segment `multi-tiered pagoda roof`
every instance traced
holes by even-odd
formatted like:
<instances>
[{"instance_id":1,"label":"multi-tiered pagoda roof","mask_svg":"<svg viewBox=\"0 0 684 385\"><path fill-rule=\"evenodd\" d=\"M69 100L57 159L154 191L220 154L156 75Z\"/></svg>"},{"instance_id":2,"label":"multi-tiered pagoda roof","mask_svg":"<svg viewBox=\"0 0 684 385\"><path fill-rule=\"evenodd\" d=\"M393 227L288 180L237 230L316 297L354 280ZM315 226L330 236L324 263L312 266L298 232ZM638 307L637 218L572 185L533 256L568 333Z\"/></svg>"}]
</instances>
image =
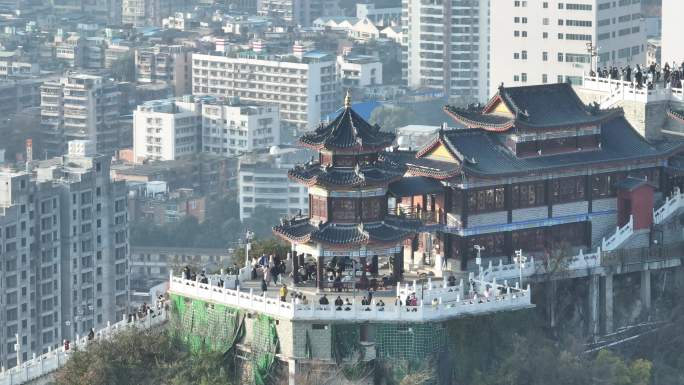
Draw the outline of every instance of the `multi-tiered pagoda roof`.
<instances>
[{"instance_id":1,"label":"multi-tiered pagoda roof","mask_svg":"<svg viewBox=\"0 0 684 385\"><path fill-rule=\"evenodd\" d=\"M355 167L345 169L335 168L329 165L322 165L318 162L313 162L302 165L298 165L288 172L289 177L308 186L315 186L349 188L366 187L384 185L399 179L404 175L405 167L396 162L386 159L379 159L371 164L363 165L356 165Z\"/></svg>"},{"instance_id":2,"label":"multi-tiered pagoda roof","mask_svg":"<svg viewBox=\"0 0 684 385\"><path fill-rule=\"evenodd\" d=\"M330 150L339 153L352 153L380 151L391 145L395 138L393 133L385 132L381 131L379 124L372 125L366 121L360 116L348 105L338 117L328 124L322 124L317 127L315 131L304 135L299 139L302 144L315 150Z\"/></svg>"},{"instance_id":3,"label":"multi-tiered pagoda roof","mask_svg":"<svg viewBox=\"0 0 684 385\"><path fill-rule=\"evenodd\" d=\"M273 227L274 233L289 241L299 243L317 242L322 243L331 248L354 247L365 245L377 247L394 245L412 236L420 225L419 221L393 218L386 218L382 221L378 222L354 224L338 224L330 222L324 223L320 222L315 224L307 217L300 217L281 221L281 225Z\"/></svg>"},{"instance_id":4,"label":"multi-tiered pagoda roof","mask_svg":"<svg viewBox=\"0 0 684 385\"><path fill-rule=\"evenodd\" d=\"M300 142L304 145L319 151L319 159L297 166L288 172L290 178L310 187L318 187L318 195L310 195L310 202L318 199L324 207L324 214L283 220L281 225L274 227L274 233L292 242L299 243L319 243L328 248L352 247L365 245L380 246L395 246L414 234L420 223L414 220L402 219L387 215L386 192L389 184L402 178L406 170L405 166L386 156L384 150L394 142L395 134L381 131L379 126L369 124L352 109L349 94L345 102L345 108L333 121L320 126L313 132L301 137ZM322 196L321 189L327 191Z\"/></svg>"}]
</instances>

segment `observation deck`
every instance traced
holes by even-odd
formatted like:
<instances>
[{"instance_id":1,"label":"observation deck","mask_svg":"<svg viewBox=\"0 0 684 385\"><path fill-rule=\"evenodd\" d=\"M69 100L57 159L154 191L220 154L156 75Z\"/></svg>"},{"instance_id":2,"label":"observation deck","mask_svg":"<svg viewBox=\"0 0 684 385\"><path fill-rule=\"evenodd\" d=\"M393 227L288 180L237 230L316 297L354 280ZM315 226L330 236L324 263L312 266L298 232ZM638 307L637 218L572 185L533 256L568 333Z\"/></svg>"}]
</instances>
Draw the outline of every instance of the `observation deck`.
<instances>
[{"instance_id":1,"label":"observation deck","mask_svg":"<svg viewBox=\"0 0 684 385\"><path fill-rule=\"evenodd\" d=\"M325 305L319 304L320 295L315 295L306 303L295 303L291 301L282 301L276 297L276 288L265 294L257 294L254 289L245 290L240 288L236 290L218 286L218 278L209 278L210 283L202 283L175 276L171 272L169 289L169 293L267 315L280 319L295 321L364 322L414 322L418 323L438 321L476 315L530 308L534 306L531 301L530 289L499 284L495 281L489 282L471 279L471 285L475 290L467 290L462 282L451 287L447 281L431 281L419 284L415 282L398 284L396 293L402 300L403 305L394 305L395 297L386 297L376 296L369 305L361 305L359 296L353 298L347 293L340 295L350 302L337 307L334 303L336 292L327 297L331 304ZM407 296L414 294L418 297L415 305L405 305ZM379 305L380 300L386 301L385 305ZM298 289L289 287L290 291Z\"/></svg>"}]
</instances>

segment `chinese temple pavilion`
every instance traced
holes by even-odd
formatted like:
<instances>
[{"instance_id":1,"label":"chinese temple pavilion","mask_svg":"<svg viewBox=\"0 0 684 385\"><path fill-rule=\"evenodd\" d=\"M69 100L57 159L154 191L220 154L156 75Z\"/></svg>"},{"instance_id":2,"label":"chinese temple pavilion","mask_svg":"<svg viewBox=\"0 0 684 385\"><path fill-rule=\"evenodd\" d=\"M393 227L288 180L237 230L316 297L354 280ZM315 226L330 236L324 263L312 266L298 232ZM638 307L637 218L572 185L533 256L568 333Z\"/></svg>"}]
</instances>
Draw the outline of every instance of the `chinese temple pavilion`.
<instances>
[{"instance_id":1,"label":"chinese temple pavilion","mask_svg":"<svg viewBox=\"0 0 684 385\"><path fill-rule=\"evenodd\" d=\"M682 184L681 169L684 142L676 140L651 142L639 135L625 118L622 109L601 109L596 105L585 105L569 84L547 84L527 87L501 87L486 105L461 108L446 106L445 111L456 122L456 127L440 130L433 140L418 151L387 150L395 137L366 122L351 109L348 98L343 112L333 121L302 137L301 143L320 152L318 160L292 169L289 176L310 187L310 216L285 220L274 232L293 243L299 256L294 263L302 264L301 254L307 255L316 260L320 279L325 270L321 267L336 257L350 258L365 266L370 262L372 274L377 274L379 258L388 257L393 279L400 278L403 267L414 269L430 265L438 276L445 268L453 272L473 270L475 261L510 261L516 250L523 250L526 254L548 259L552 253L574 253L599 247L602 239L634 217L635 231L651 232L654 206Z\"/></svg>"},{"instance_id":2,"label":"chinese temple pavilion","mask_svg":"<svg viewBox=\"0 0 684 385\"><path fill-rule=\"evenodd\" d=\"M384 281L395 281L401 277L403 262L403 245L405 240L412 237L420 223L414 220L388 215L387 196L389 184L402 178L405 172L404 167L383 157L384 149L392 145L396 135L382 131L378 125L370 125L351 108L350 94L346 95L344 109L337 118L300 138L301 144L318 152L318 159L290 170L289 177L309 187L309 216L285 219L273 229L276 234L292 243L294 254L293 262L295 271L306 263L317 268L316 280L318 288L343 284L335 281L339 273L353 271L354 280L373 280L377 277L382 265L390 272L384 276Z\"/></svg>"},{"instance_id":3,"label":"chinese temple pavilion","mask_svg":"<svg viewBox=\"0 0 684 385\"><path fill-rule=\"evenodd\" d=\"M600 110L597 105L584 105L569 84L547 84L527 87L500 87L497 94L483 107L461 108L446 106L445 110L457 124L457 129L440 131L433 141L417 152L395 152L387 155L394 161L406 165L408 175L426 176L441 181L444 187L441 203L445 211L444 226L437 234L437 242L446 259L455 264L454 269L470 269L478 248L483 258L510 260L516 250L546 258L553 252L567 252L596 247L604 237L631 216L647 219L638 221L641 229L648 232L653 205L635 204L643 202L623 181L629 178L644 180L654 188L650 190L656 201L670 193L677 182L672 176L672 163L684 149L681 141L649 142L637 133L624 116L622 109ZM653 196L646 200L653 203Z\"/></svg>"}]
</instances>

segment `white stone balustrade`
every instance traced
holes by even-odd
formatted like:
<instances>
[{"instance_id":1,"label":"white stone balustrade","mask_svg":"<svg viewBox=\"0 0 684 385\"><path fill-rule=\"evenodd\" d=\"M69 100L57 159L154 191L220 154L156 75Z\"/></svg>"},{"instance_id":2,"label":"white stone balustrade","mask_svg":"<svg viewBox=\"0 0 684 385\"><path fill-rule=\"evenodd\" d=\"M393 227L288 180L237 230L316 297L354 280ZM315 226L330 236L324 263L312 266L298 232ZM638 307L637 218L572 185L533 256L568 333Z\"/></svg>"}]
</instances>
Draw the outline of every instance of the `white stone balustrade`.
<instances>
[{"instance_id":1,"label":"white stone balustrade","mask_svg":"<svg viewBox=\"0 0 684 385\"><path fill-rule=\"evenodd\" d=\"M84 349L90 341L86 337L77 337L75 340L70 342L69 350L65 350L64 345L39 356L34 355L32 359L28 360L20 365L7 370L0 371L0 385L20 385L41 378L54 372L66 363L75 349ZM129 322L125 319L117 323L108 326L100 330L95 333L95 339L108 338L121 331L135 327L143 329L149 329L162 323L166 322L167 318L166 310L163 309L156 312L152 312L143 318Z\"/></svg>"},{"instance_id":2,"label":"white stone balustrade","mask_svg":"<svg viewBox=\"0 0 684 385\"><path fill-rule=\"evenodd\" d=\"M621 227L617 227L616 232L612 235L606 239L607 238L602 238L602 249L605 251L612 251L616 249L634 233L634 220L633 215L630 215L629 221L625 225Z\"/></svg>"},{"instance_id":3,"label":"white stone balustrade","mask_svg":"<svg viewBox=\"0 0 684 385\"><path fill-rule=\"evenodd\" d=\"M535 260L534 257L530 257L530 261L526 263L522 271L523 279L538 274L544 274L556 272L564 272L599 267L601 264L601 248L597 248L595 252L585 254L581 249L579 254L569 258L562 260L563 264L556 266L549 266L546 262ZM520 276L521 272L517 264L504 264L501 259L498 265L494 265L490 262L489 267L483 271L483 278L487 280L495 279L499 281L506 280L518 280Z\"/></svg>"},{"instance_id":4,"label":"white stone balustrade","mask_svg":"<svg viewBox=\"0 0 684 385\"><path fill-rule=\"evenodd\" d=\"M422 322L435 321L452 318L532 307L529 290L509 290L499 295L493 295L488 298L481 296L477 299L463 299L458 291L452 302L447 302L433 295L430 301L423 299L418 306L394 306L394 298L386 298L387 302L384 306L377 306L377 298L368 306L361 305L360 299L349 305L343 305L339 309L332 304L320 305L317 298L307 304L297 304L290 302L282 302L278 299L256 294L252 291L244 292L196 282L170 275L169 293L252 311L283 319L298 321L314 320L318 321L383 322ZM434 286L435 292L444 291L444 287ZM433 298L438 298L433 306ZM431 291L426 289L423 294Z\"/></svg>"},{"instance_id":5,"label":"white stone balustrade","mask_svg":"<svg viewBox=\"0 0 684 385\"><path fill-rule=\"evenodd\" d=\"M436 298L444 303L447 303L456 301L460 298L464 298L464 291L463 280L460 280L459 284L454 286L449 286L447 280L440 280L434 281L429 277L426 282L420 283L414 280L412 283L405 283L402 285L397 285L397 296L404 300L413 293L421 297L427 303L431 303L434 298Z\"/></svg>"},{"instance_id":6,"label":"white stone balustrade","mask_svg":"<svg viewBox=\"0 0 684 385\"><path fill-rule=\"evenodd\" d=\"M681 88L675 88L663 87L661 82L657 82L655 89L649 89L644 85L641 89L636 88L636 82L631 82L606 78L584 76L582 86L580 87L594 91L605 92L610 95L600 102L601 108L609 108L614 106L617 102L622 100L645 103L649 102L674 100L675 101L684 101L684 90Z\"/></svg>"},{"instance_id":7,"label":"white stone balustrade","mask_svg":"<svg viewBox=\"0 0 684 385\"><path fill-rule=\"evenodd\" d=\"M654 211L653 216L653 220L655 224L660 224L666 220L669 216L675 213L684 207L684 194L680 193L679 189L677 188L674 193L672 197L668 197L665 202L661 207Z\"/></svg>"},{"instance_id":8,"label":"white stone balustrade","mask_svg":"<svg viewBox=\"0 0 684 385\"><path fill-rule=\"evenodd\" d=\"M607 238L603 238L601 247L597 248L596 252L585 254L582 251L577 255L571 258L566 265L559 266L557 271L571 271L597 267L601 265L601 251L612 251L616 249L634 233L634 219L631 215L629 222L622 227L618 227L613 235ZM664 204L653 212L653 220L655 224L660 224L684 207L684 193L681 193L679 189L675 188L673 195L667 198ZM484 270L483 277L486 279L509 280L516 279L520 276L520 271L517 264L505 264L500 260L498 265L492 266L491 261L488 269ZM530 261L522 271L523 278L538 274L550 273L549 268L546 264L540 261L535 262L533 256ZM600 79L606 81L609 79Z\"/></svg>"}]
</instances>

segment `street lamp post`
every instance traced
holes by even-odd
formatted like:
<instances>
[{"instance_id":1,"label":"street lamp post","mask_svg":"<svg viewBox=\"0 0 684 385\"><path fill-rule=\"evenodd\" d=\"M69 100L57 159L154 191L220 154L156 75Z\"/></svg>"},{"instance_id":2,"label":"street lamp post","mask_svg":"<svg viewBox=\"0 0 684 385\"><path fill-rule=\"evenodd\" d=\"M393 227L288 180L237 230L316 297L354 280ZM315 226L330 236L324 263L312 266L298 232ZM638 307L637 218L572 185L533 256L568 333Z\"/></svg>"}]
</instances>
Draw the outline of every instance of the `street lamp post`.
<instances>
[{"instance_id":1,"label":"street lamp post","mask_svg":"<svg viewBox=\"0 0 684 385\"><path fill-rule=\"evenodd\" d=\"M478 267L478 279L482 281L482 276L483 272L482 269L482 265L481 252L486 249L485 248L484 246L479 245L475 245L473 246L477 253L476 260L476 264Z\"/></svg>"},{"instance_id":2,"label":"street lamp post","mask_svg":"<svg viewBox=\"0 0 684 385\"><path fill-rule=\"evenodd\" d=\"M596 70L594 71L594 58L598 56L598 47L594 46L592 42L587 42L586 45L590 58L590 72L593 72L598 76L598 60L596 60Z\"/></svg>"},{"instance_id":3,"label":"street lamp post","mask_svg":"<svg viewBox=\"0 0 684 385\"><path fill-rule=\"evenodd\" d=\"M522 276L522 272L525 266L525 261L526 263L527 259L522 253L522 249L518 250L516 250L515 253L514 261L519 267L519 281L520 289L521 291L523 287Z\"/></svg>"},{"instance_id":4,"label":"street lamp post","mask_svg":"<svg viewBox=\"0 0 684 385\"><path fill-rule=\"evenodd\" d=\"M253 232L248 230L246 233L245 238L245 267L249 266L249 252L251 248L251 241L252 241L254 237L254 233Z\"/></svg>"}]
</instances>

